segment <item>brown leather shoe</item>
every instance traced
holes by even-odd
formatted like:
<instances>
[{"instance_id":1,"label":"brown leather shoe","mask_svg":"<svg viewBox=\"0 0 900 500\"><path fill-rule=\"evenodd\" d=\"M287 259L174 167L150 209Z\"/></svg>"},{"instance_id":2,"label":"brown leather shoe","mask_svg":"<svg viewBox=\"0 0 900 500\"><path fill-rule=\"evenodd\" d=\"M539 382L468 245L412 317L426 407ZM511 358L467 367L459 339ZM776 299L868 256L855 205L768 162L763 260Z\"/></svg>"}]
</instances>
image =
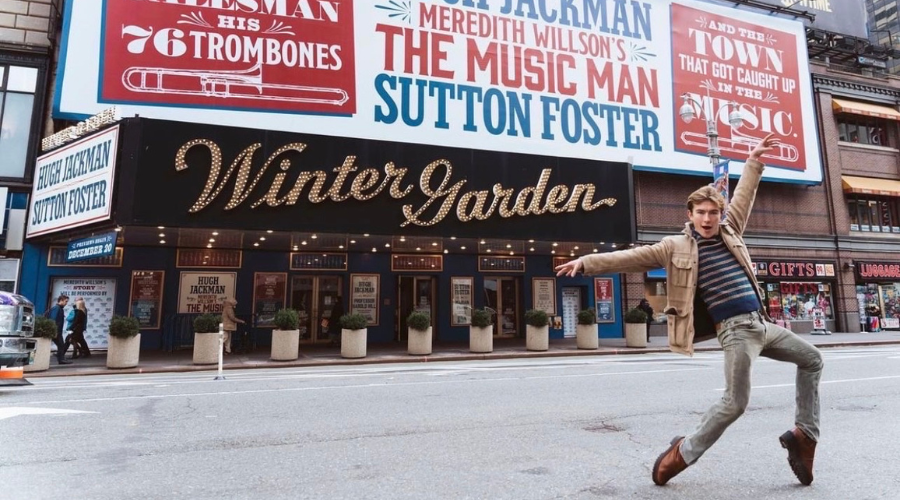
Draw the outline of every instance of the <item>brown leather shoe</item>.
<instances>
[{"instance_id":1,"label":"brown leather shoe","mask_svg":"<svg viewBox=\"0 0 900 500\"><path fill-rule=\"evenodd\" d=\"M811 484L813 480L813 466L816 444L818 444L803 433L799 428L796 428L781 435L779 439L783 448L788 449L788 460L791 468L795 475L802 484L807 486Z\"/></svg>"},{"instance_id":2,"label":"brown leather shoe","mask_svg":"<svg viewBox=\"0 0 900 500\"><path fill-rule=\"evenodd\" d=\"M680 452L680 445L684 440L684 436L676 436L671 442L671 446L659 456L654 465L652 472L652 478L655 484L660 486L664 485L671 479L688 467L683 458Z\"/></svg>"}]
</instances>

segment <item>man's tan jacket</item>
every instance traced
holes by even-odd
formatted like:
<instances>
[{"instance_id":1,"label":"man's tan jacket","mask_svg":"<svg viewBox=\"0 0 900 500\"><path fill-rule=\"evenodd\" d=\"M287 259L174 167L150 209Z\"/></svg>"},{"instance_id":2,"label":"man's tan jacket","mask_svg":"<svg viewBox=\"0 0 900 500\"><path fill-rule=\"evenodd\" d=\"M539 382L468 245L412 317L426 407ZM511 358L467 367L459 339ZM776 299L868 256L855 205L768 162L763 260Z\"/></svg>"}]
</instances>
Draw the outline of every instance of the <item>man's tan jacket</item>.
<instances>
[{"instance_id":1,"label":"man's tan jacket","mask_svg":"<svg viewBox=\"0 0 900 500\"><path fill-rule=\"evenodd\" d=\"M694 339L705 339L716 335L715 328L704 304L697 293L698 271L698 245L691 232L691 223L687 222L682 234L666 237L658 244L604 254L594 254L581 257L584 275L606 274L612 272L645 272L665 266L667 277L667 304L664 311L667 315L669 344L672 351L692 356ZM728 208L727 218L720 226L720 233L725 244L743 268L755 289L758 297L762 296L756 281L748 251L742 238L755 198L764 167L761 162L750 160L746 164Z\"/></svg>"}]
</instances>

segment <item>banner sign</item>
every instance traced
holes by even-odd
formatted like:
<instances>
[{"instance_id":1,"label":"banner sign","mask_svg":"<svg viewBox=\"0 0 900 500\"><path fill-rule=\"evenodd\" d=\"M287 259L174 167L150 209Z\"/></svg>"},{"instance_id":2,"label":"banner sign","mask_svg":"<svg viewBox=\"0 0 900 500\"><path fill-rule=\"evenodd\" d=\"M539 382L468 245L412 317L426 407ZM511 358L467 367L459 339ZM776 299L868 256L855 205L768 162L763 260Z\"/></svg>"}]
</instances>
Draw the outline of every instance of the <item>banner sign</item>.
<instances>
[{"instance_id":1,"label":"banner sign","mask_svg":"<svg viewBox=\"0 0 900 500\"><path fill-rule=\"evenodd\" d=\"M235 291L236 273L196 272L181 272L178 305L178 313L185 313L196 314L201 313L222 314L224 299L235 297Z\"/></svg>"},{"instance_id":2,"label":"banner sign","mask_svg":"<svg viewBox=\"0 0 900 500\"><path fill-rule=\"evenodd\" d=\"M471 277L451 277L451 326L463 326L471 324L473 303L474 279Z\"/></svg>"},{"instance_id":3,"label":"banner sign","mask_svg":"<svg viewBox=\"0 0 900 500\"><path fill-rule=\"evenodd\" d=\"M671 0L598 1L378 0L292 0L240 1L110 0L103 2L68 2L55 118L74 118L95 113L115 103L125 115L379 140L402 138L406 142L530 154L545 154L633 163L637 168L707 175L705 118L718 122L723 156L742 161L758 140L772 131L784 145L766 157L766 179L819 184L822 177L803 23L706 3L690 2L690 6ZM684 92L696 99L698 119L687 125L677 117ZM727 102L736 100L746 121L741 129L729 130Z\"/></svg>"},{"instance_id":4,"label":"banner sign","mask_svg":"<svg viewBox=\"0 0 900 500\"><path fill-rule=\"evenodd\" d=\"M68 243L66 258L66 262L74 262L93 258L109 256L115 254L116 241L118 233L114 231L99 235L72 241Z\"/></svg>"},{"instance_id":5,"label":"banner sign","mask_svg":"<svg viewBox=\"0 0 900 500\"><path fill-rule=\"evenodd\" d=\"M614 295L614 283L612 278L594 278L595 300L597 323L615 323Z\"/></svg>"},{"instance_id":6,"label":"banner sign","mask_svg":"<svg viewBox=\"0 0 900 500\"><path fill-rule=\"evenodd\" d=\"M119 126L115 126L102 132L77 141L38 158L35 167L35 178L32 191L27 228L27 237L33 237L109 219L111 214L112 198L117 156Z\"/></svg>"},{"instance_id":7,"label":"banner sign","mask_svg":"<svg viewBox=\"0 0 900 500\"><path fill-rule=\"evenodd\" d=\"M331 231L338 220L343 230L352 233L424 235L529 239L538 234L547 239L587 240L629 243L634 241L633 175L628 166L619 163L343 138L135 118L126 119L124 136L139 149L121 182L117 220L121 224L255 230L264 219L267 229L289 231ZM311 255L322 269L328 258L319 253ZM159 203L159 193L166 193L166 203Z\"/></svg>"},{"instance_id":8,"label":"banner sign","mask_svg":"<svg viewBox=\"0 0 900 500\"><path fill-rule=\"evenodd\" d=\"M89 347L93 349L104 349L108 347L109 324L115 310L116 278L88 277L67 277L65 278L53 278L51 284L51 298L49 302L55 303L55 298L62 294L69 296L70 300L64 311L67 317L78 298L83 298L87 312L87 323L84 335Z\"/></svg>"},{"instance_id":9,"label":"banner sign","mask_svg":"<svg viewBox=\"0 0 900 500\"><path fill-rule=\"evenodd\" d=\"M377 274L351 274L350 293L350 313L359 313L366 317L368 326L377 326L379 321L378 313L379 311L379 280L380 276Z\"/></svg>"},{"instance_id":10,"label":"banner sign","mask_svg":"<svg viewBox=\"0 0 900 500\"><path fill-rule=\"evenodd\" d=\"M164 271L140 271L132 271L130 298L130 306L129 315L138 319L141 329L156 329L160 328L164 280Z\"/></svg>"},{"instance_id":11,"label":"banner sign","mask_svg":"<svg viewBox=\"0 0 900 500\"><path fill-rule=\"evenodd\" d=\"M254 273L254 280L253 307L253 313L256 327L275 328L274 318L277 311L284 308L287 294L287 273Z\"/></svg>"},{"instance_id":12,"label":"banner sign","mask_svg":"<svg viewBox=\"0 0 900 500\"><path fill-rule=\"evenodd\" d=\"M762 278L836 278L835 270L836 266L833 261L827 262L814 262L790 260L778 261L757 260L753 263L756 276Z\"/></svg>"}]
</instances>

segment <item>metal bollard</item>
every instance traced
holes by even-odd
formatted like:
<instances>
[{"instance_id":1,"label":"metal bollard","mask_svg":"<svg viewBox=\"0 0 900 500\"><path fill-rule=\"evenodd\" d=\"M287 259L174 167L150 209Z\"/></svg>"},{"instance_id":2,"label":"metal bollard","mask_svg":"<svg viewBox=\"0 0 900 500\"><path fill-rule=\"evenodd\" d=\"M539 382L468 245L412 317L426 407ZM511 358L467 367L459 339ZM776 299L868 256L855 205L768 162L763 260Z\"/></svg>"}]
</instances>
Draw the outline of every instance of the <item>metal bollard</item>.
<instances>
[{"instance_id":1,"label":"metal bollard","mask_svg":"<svg viewBox=\"0 0 900 500\"><path fill-rule=\"evenodd\" d=\"M219 323L219 327L218 338L219 342L218 357L218 370L217 375L213 380L225 380L223 373L223 360L224 338L224 332L223 323Z\"/></svg>"}]
</instances>

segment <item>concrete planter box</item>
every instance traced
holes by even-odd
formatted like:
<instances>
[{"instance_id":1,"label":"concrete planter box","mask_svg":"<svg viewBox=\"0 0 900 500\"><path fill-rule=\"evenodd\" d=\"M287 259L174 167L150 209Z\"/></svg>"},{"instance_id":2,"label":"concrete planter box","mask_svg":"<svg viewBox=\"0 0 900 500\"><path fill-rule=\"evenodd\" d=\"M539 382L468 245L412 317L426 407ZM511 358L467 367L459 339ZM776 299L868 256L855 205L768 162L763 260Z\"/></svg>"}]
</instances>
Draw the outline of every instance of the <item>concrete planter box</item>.
<instances>
[{"instance_id":1,"label":"concrete planter box","mask_svg":"<svg viewBox=\"0 0 900 500\"><path fill-rule=\"evenodd\" d=\"M110 335L108 340L107 367L112 369L131 368L135 367L139 364L140 344L141 335L140 333L132 337L121 338Z\"/></svg>"},{"instance_id":2,"label":"concrete planter box","mask_svg":"<svg viewBox=\"0 0 900 500\"><path fill-rule=\"evenodd\" d=\"M299 329L293 330L279 330L275 329L272 334L272 341L270 359L274 361L290 361L297 360L299 356L299 340L300 336Z\"/></svg>"},{"instance_id":3,"label":"concrete planter box","mask_svg":"<svg viewBox=\"0 0 900 500\"><path fill-rule=\"evenodd\" d=\"M470 326L470 352L477 353L491 353L493 350L493 325L486 327L480 327Z\"/></svg>"},{"instance_id":4,"label":"concrete planter box","mask_svg":"<svg viewBox=\"0 0 900 500\"><path fill-rule=\"evenodd\" d=\"M413 355L428 355L432 353L432 327L429 327L424 331L408 328L408 354Z\"/></svg>"},{"instance_id":5,"label":"concrete planter box","mask_svg":"<svg viewBox=\"0 0 900 500\"><path fill-rule=\"evenodd\" d=\"M535 327L531 325L526 325L526 349L529 351L547 351L549 347L549 326L539 327Z\"/></svg>"},{"instance_id":6,"label":"concrete planter box","mask_svg":"<svg viewBox=\"0 0 900 500\"><path fill-rule=\"evenodd\" d=\"M211 333L195 333L193 353L193 363L201 365L206 364L218 364L219 342L219 332L213 332Z\"/></svg>"},{"instance_id":7,"label":"concrete planter box","mask_svg":"<svg viewBox=\"0 0 900 500\"><path fill-rule=\"evenodd\" d=\"M51 348L52 340L48 338L40 337L35 339L36 341L36 346L34 359L34 363L24 367L24 372L34 372L45 371L49 369L51 353Z\"/></svg>"},{"instance_id":8,"label":"concrete planter box","mask_svg":"<svg viewBox=\"0 0 900 500\"><path fill-rule=\"evenodd\" d=\"M599 349L598 329L598 325L595 324L591 325L586 325L578 324L576 328L576 345L578 349Z\"/></svg>"},{"instance_id":9,"label":"concrete planter box","mask_svg":"<svg viewBox=\"0 0 900 500\"><path fill-rule=\"evenodd\" d=\"M367 339L367 328L355 330L342 329L341 348L341 356L344 358L362 358L366 357Z\"/></svg>"},{"instance_id":10,"label":"concrete planter box","mask_svg":"<svg viewBox=\"0 0 900 500\"><path fill-rule=\"evenodd\" d=\"M647 327L646 323L625 323L625 333L626 347L641 348L647 347Z\"/></svg>"}]
</instances>

